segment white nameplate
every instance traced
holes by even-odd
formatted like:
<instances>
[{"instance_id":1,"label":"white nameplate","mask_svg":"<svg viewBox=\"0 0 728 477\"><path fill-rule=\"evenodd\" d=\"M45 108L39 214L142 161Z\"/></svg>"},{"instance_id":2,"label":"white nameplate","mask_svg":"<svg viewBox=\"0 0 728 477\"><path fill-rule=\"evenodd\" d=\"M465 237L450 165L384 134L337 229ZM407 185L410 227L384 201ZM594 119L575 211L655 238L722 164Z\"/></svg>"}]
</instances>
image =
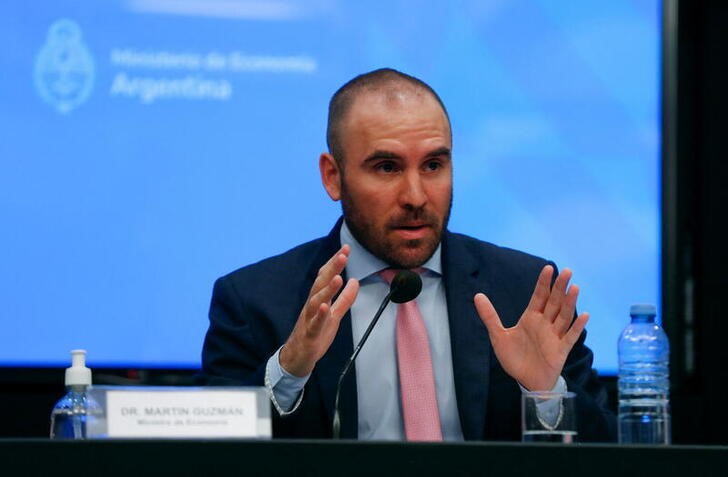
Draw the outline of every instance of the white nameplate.
<instances>
[{"instance_id":1,"label":"white nameplate","mask_svg":"<svg viewBox=\"0 0 728 477\"><path fill-rule=\"evenodd\" d=\"M89 395L97 404L98 411L89 413L87 432L89 437L130 438L271 438L270 406L264 388L239 388L125 387L104 386L91 388Z\"/></svg>"}]
</instances>

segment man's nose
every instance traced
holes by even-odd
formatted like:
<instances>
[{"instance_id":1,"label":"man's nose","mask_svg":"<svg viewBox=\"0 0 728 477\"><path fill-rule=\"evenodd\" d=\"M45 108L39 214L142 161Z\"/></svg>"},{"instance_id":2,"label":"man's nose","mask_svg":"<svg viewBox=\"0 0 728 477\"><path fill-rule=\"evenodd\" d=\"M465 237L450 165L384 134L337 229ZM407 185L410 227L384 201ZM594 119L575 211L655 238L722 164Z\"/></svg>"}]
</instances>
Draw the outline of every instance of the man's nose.
<instances>
[{"instance_id":1,"label":"man's nose","mask_svg":"<svg viewBox=\"0 0 728 477\"><path fill-rule=\"evenodd\" d=\"M399 199L402 207L410 209L417 209L423 207L427 201L423 180L418 171L412 171L403 175Z\"/></svg>"}]
</instances>

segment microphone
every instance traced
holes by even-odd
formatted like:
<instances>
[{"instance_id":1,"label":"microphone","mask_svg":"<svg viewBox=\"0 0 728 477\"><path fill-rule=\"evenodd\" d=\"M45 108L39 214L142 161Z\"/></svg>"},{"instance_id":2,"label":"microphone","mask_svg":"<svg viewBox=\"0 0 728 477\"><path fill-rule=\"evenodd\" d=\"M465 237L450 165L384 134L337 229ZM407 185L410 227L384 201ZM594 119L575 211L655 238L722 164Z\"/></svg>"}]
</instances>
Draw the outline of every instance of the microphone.
<instances>
[{"instance_id":1,"label":"microphone","mask_svg":"<svg viewBox=\"0 0 728 477\"><path fill-rule=\"evenodd\" d=\"M340 424L339 399L343 380L358 355L384 310L390 301L397 303L404 303L415 299L419 294L422 288L422 280L418 274L409 270L401 270L396 274L391 283L389 292L385 297L351 356L346 363L340 375L338 380L334 406L333 425L332 423L333 438L338 439L340 435Z\"/></svg>"}]
</instances>

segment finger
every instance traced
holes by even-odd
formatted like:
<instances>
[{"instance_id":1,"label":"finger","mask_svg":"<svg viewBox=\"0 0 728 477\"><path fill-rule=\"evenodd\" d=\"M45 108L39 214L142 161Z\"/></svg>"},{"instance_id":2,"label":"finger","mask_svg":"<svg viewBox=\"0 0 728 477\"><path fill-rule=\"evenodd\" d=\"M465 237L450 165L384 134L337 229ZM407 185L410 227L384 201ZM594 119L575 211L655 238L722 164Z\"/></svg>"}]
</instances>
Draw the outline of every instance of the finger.
<instances>
[{"instance_id":1,"label":"finger","mask_svg":"<svg viewBox=\"0 0 728 477\"><path fill-rule=\"evenodd\" d=\"M323 332L327 326L334 326L336 331L342 318L353 304L358 292L359 285L358 281L354 279L350 279L344 289L336 300L333 305L326 303L321 303L318 307L316 313L311 321L310 331L313 336L317 336Z\"/></svg>"},{"instance_id":2,"label":"finger","mask_svg":"<svg viewBox=\"0 0 728 477\"><path fill-rule=\"evenodd\" d=\"M336 293L340 290L343 283L343 278L339 275L335 275L328 283L310 296L305 306L306 314L310 319L314 319L317 315L320 305L325 304L330 305L332 299Z\"/></svg>"},{"instance_id":3,"label":"finger","mask_svg":"<svg viewBox=\"0 0 728 477\"><path fill-rule=\"evenodd\" d=\"M343 245L319 270L314 285L314 289L318 283L321 286L327 283L336 275L340 274L344 269L346 265L350 251L349 245Z\"/></svg>"},{"instance_id":4,"label":"finger","mask_svg":"<svg viewBox=\"0 0 728 477\"><path fill-rule=\"evenodd\" d=\"M353 278L348 280L347 284L336 299L331 308L331 313L334 318L339 321L352 306L357 296L359 289L359 281Z\"/></svg>"},{"instance_id":5,"label":"finger","mask_svg":"<svg viewBox=\"0 0 728 477\"><path fill-rule=\"evenodd\" d=\"M568 347L569 350L571 350L582 334L589 319L589 314L585 312L579 315L574 322L569 330L564 337L565 343Z\"/></svg>"},{"instance_id":6,"label":"finger","mask_svg":"<svg viewBox=\"0 0 728 477\"><path fill-rule=\"evenodd\" d=\"M343 245L319 270L316 278L312 286L309 297L317 293L323 288L329 285L330 282L335 276L340 274L344 269L347 263L350 250L349 245Z\"/></svg>"},{"instance_id":7,"label":"finger","mask_svg":"<svg viewBox=\"0 0 728 477\"><path fill-rule=\"evenodd\" d=\"M552 323L557 317L562 308L562 303L564 302L565 294L568 283L572 276L571 270L567 268L562 271L556 279L554 284L550 291L550 295L545 307L544 312L545 317Z\"/></svg>"},{"instance_id":8,"label":"finger","mask_svg":"<svg viewBox=\"0 0 728 477\"><path fill-rule=\"evenodd\" d=\"M530 311L543 312L545 306L549 297L551 280L553 273L553 267L547 264L540 273L531 298L527 307Z\"/></svg>"},{"instance_id":9,"label":"finger","mask_svg":"<svg viewBox=\"0 0 728 477\"><path fill-rule=\"evenodd\" d=\"M492 341L495 341L505 330L499 317L495 309L490 301L484 293L477 293L474 298L474 302L476 310L481 320L484 324Z\"/></svg>"},{"instance_id":10,"label":"finger","mask_svg":"<svg viewBox=\"0 0 728 477\"><path fill-rule=\"evenodd\" d=\"M558 336L563 336L571 326L574 318L579 291L579 287L576 285L572 285L569 289L565 297L554 321L555 330Z\"/></svg>"},{"instance_id":11,"label":"finger","mask_svg":"<svg viewBox=\"0 0 728 477\"><path fill-rule=\"evenodd\" d=\"M315 339L322 334L322 331L328 322L330 322L330 307L328 303L321 303L317 309L311 320L309 320L307 331L307 337Z\"/></svg>"}]
</instances>

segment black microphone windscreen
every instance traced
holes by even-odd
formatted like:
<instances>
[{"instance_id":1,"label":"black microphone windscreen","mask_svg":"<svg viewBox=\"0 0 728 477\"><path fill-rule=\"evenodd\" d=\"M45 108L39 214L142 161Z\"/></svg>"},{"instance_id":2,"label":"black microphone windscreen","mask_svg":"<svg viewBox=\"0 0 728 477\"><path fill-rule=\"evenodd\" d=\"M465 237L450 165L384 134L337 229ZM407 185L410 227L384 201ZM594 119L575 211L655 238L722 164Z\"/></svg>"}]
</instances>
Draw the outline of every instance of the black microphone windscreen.
<instances>
[{"instance_id":1,"label":"black microphone windscreen","mask_svg":"<svg viewBox=\"0 0 728 477\"><path fill-rule=\"evenodd\" d=\"M402 270L397 273L393 279L390 287L391 295L391 301L397 303L404 303L415 299L419 294L422 288L422 281L418 273L408 270Z\"/></svg>"}]
</instances>

